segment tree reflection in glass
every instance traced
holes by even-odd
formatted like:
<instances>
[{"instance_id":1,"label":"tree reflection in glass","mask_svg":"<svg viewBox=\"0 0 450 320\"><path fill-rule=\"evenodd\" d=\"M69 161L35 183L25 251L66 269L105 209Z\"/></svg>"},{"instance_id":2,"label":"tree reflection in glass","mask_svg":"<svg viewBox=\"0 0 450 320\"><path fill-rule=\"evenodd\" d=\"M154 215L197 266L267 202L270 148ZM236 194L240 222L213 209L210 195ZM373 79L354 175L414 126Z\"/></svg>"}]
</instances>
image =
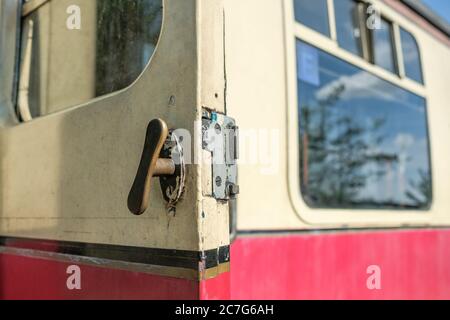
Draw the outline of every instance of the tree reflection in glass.
<instances>
[{"instance_id":1,"label":"tree reflection in glass","mask_svg":"<svg viewBox=\"0 0 450 320\"><path fill-rule=\"evenodd\" d=\"M305 200L311 207L342 208L382 208L427 209L431 200L431 185L425 100L347 63L298 40L298 81L300 136L301 145L300 154L301 190Z\"/></svg>"}]
</instances>

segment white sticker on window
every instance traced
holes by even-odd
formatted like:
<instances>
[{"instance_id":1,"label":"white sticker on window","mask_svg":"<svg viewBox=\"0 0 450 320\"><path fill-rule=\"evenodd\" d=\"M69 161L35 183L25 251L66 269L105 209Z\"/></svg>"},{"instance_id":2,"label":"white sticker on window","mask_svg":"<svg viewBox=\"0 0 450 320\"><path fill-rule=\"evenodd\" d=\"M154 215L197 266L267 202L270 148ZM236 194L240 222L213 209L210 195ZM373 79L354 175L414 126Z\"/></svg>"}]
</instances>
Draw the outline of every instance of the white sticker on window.
<instances>
[{"instance_id":1,"label":"white sticker on window","mask_svg":"<svg viewBox=\"0 0 450 320\"><path fill-rule=\"evenodd\" d=\"M297 59L297 72L299 79L315 86L320 86L319 61L319 55L317 49L306 44L302 43L298 43L297 48L299 56L299 59Z\"/></svg>"}]
</instances>

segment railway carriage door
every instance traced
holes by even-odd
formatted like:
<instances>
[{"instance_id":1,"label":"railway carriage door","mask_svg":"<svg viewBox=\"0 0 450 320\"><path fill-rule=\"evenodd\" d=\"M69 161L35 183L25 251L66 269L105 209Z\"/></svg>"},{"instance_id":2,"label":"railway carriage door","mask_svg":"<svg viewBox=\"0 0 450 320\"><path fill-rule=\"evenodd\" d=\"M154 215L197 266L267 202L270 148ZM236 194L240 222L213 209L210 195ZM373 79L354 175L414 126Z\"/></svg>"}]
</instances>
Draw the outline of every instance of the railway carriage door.
<instances>
[{"instance_id":1,"label":"railway carriage door","mask_svg":"<svg viewBox=\"0 0 450 320\"><path fill-rule=\"evenodd\" d=\"M47 251L51 242L56 252L99 258L107 266L119 264L126 269L144 265L146 271L160 275L196 280L214 277L228 269L229 221L229 203L238 192L235 158L237 126L225 113L226 98L224 62L223 1L191 0L30 0L22 2L13 0L0 3L1 46L0 163L0 236L3 245L15 247L17 243L27 247L29 243L39 243L39 250Z\"/></svg>"}]
</instances>

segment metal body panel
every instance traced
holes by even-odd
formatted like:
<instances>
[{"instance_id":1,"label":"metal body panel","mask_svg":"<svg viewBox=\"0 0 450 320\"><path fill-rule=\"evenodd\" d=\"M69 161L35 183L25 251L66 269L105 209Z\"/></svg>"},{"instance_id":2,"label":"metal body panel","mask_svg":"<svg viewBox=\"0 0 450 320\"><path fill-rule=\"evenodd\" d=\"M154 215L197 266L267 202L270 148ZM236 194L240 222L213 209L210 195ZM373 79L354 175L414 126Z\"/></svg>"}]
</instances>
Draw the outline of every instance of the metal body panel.
<instances>
[{"instance_id":1,"label":"metal body panel","mask_svg":"<svg viewBox=\"0 0 450 320\"><path fill-rule=\"evenodd\" d=\"M155 53L143 74L128 88L81 105L38 118L26 123L0 127L0 234L8 236L156 248L198 250L218 248L218 244L228 244L228 214L216 216L217 210L203 219L200 166L196 163L187 165L186 190L174 216L168 213L156 179L153 183L149 210L141 217L132 216L127 208L127 195L135 175L148 122L155 118L164 119L170 128L189 130L194 146L201 142L201 134L196 135L195 127L201 120L201 106L206 105L219 111L224 111L223 14L221 1L165 0L164 6L163 28ZM220 222L224 226L218 239L203 236L203 230L198 226L210 220L211 226Z\"/></svg>"}]
</instances>

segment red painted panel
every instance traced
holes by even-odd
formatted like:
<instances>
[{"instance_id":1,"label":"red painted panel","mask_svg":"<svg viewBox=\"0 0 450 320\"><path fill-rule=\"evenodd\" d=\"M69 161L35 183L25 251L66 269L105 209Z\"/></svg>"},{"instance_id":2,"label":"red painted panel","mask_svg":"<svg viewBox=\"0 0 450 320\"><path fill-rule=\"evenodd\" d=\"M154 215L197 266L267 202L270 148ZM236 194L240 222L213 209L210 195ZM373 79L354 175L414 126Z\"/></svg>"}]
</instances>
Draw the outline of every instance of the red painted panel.
<instances>
[{"instance_id":1,"label":"red painted panel","mask_svg":"<svg viewBox=\"0 0 450 320\"><path fill-rule=\"evenodd\" d=\"M200 300L230 300L230 274L228 271L227 273L223 273L216 277L212 279L205 280L200 282Z\"/></svg>"},{"instance_id":2,"label":"red painted panel","mask_svg":"<svg viewBox=\"0 0 450 320\"><path fill-rule=\"evenodd\" d=\"M329 234L304 234L263 237L247 237L236 240L231 249L231 299L450 299L450 230L409 230L405 231L344 232ZM381 270L381 290L368 290L366 283L369 276L366 271L369 265L378 265Z\"/></svg>"},{"instance_id":3,"label":"red painted panel","mask_svg":"<svg viewBox=\"0 0 450 320\"><path fill-rule=\"evenodd\" d=\"M82 272L82 290L69 291L66 286L68 263L6 254L0 254L0 299L199 299L398 299L450 299L450 230L412 230L406 231L351 232L285 235L281 236L239 238L232 246L231 257L231 271L209 280L200 282L111 269L80 265ZM370 265L378 265L381 270L381 290L369 290L365 284L369 275L365 272Z\"/></svg>"},{"instance_id":4,"label":"red painted panel","mask_svg":"<svg viewBox=\"0 0 450 320\"><path fill-rule=\"evenodd\" d=\"M0 254L0 299L185 299L189 300L198 299L199 295L198 281L193 281L152 275L141 273L83 265L79 265L81 269L81 290L70 291L65 284L69 275L65 272L70 264L61 262L13 255L5 254Z\"/></svg>"}]
</instances>

